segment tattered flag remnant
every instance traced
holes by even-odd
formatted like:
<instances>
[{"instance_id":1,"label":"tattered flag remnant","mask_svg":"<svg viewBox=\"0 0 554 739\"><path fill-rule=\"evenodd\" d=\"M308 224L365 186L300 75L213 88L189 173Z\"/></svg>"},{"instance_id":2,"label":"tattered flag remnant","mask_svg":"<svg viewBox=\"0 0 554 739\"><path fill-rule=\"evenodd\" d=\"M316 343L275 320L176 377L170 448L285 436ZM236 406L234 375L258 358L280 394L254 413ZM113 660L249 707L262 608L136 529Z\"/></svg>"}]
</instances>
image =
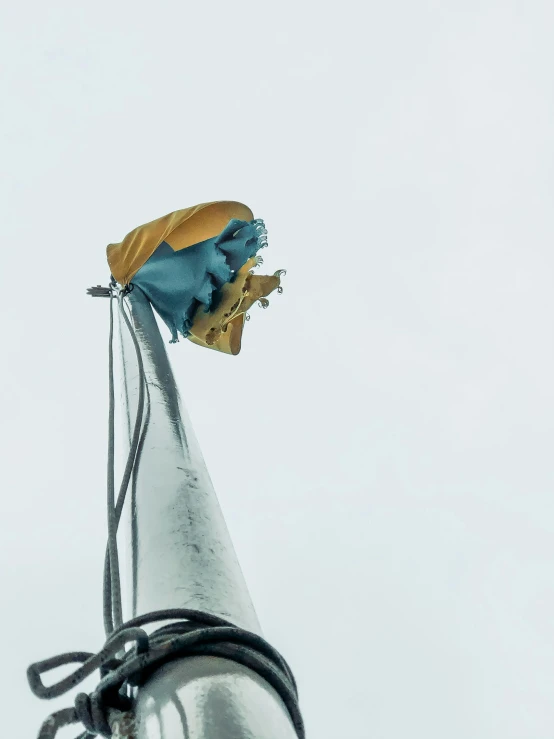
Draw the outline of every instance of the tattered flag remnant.
<instances>
[{"instance_id":1,"label":"tattered flag remnant","mask_svg":"<svg viewBox=\"0 0 554 739\"><path fill-rule=\"evenodd\" d=\"M107 249L108 262L113 276L122 286L141 288L171 332L171 343L178 341L179 334L197 344L233 355L239 354L246 313L256 301L267 308L267 296L276 289L281 293L280 278L285 270L279 270L272 276L255 275L252 270L264 261L256 253L267 244L267 232L262 219L254 219L252 211L246 206L237 202L224 201L208 203L174 212L135 229L120 244L110 244Z\"/></svg>"}]
</instances>

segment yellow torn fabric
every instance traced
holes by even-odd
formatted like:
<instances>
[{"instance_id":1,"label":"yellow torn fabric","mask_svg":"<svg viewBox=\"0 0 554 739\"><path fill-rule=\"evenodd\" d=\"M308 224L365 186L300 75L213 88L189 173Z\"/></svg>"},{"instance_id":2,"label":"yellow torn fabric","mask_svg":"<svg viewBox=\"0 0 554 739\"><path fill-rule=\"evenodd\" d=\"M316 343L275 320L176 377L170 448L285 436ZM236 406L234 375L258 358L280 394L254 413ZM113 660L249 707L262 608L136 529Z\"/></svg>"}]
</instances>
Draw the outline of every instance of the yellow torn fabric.
<instances>
[{"instance_id":1,"label":"yellow torn fabric","mask_svg":"<svg viewBox=\"0 0 554 739\"><path fill-rule=\"evenodd\" d=\"M122 285L128 285L134 276L152 255L161 243L166 241L175 252L216 236L225 228L231 219L235 218L240 220L249 221L253 220L253 213L246 205L233 201L215 201L176 211L134 229L120 243L110 244L107 248L107 257L112 275Z\"/></svg>"},{"instance_id":2,"label":"yellow torn fabric","mask_svg":"<svg viewBox=\"0 0 554 739\"><path fill-rule=\"evenodd\" d=\"M238 271L236 277L232 283L226 283L221 289L221 298L217 308L209 313L200 307L196 312L188 338L194 343L203 346L228 354L236 355L240 352L242 333L246 317L246 313L256 301L260 301L262 307L266 308L269 302L265 297L275 290L280 288L280 277L284 271L280 270L271 276L254 275L251 270L259 264L257 258L253 257Z\"/></svg>"}]
</instances>

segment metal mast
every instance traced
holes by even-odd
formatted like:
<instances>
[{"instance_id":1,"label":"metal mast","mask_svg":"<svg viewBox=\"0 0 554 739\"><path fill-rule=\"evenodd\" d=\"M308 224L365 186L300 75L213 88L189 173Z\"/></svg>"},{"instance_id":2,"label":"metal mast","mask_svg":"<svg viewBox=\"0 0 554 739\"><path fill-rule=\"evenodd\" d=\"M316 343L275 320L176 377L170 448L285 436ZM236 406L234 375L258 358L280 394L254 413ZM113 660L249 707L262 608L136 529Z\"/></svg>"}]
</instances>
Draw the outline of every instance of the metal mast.
<instances>
[{"instance_id":1,"label":"metal mast","mask_svg":"<svg viewBox=\"0 0 554 739\"><path fill-rule=\"evenodd\" d=\"M245 629L260 634L260 627L207 470L188 417L181 405L178 391L165 348L150 304L140 289L136 288L124 299L141 349L148 391L148 402L141 449L129 498L125 503L122 526L126 542L128 573L124 594L127 600L126 619L165 608L192 608L222 617ZM296 739L296 732L282 700L268 683L248 668L223 658L195 656L173 661L158 670L139 691L136 703L136 739ZM130 431L134 422L138 395L139 375L135 351L123 320L120 315L123 397L124 412Z\"/></svg>"}]
</instances>

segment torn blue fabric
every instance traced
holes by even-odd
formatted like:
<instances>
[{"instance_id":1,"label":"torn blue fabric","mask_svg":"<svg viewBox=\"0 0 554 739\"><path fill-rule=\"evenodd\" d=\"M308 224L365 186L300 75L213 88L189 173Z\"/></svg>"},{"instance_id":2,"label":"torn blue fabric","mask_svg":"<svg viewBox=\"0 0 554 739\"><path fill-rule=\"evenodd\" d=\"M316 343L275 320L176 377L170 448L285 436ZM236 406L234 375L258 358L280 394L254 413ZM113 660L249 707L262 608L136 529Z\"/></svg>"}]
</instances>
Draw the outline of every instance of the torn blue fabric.
<instances>
[{"instance_id":1,"label":"torn blue fabric","mask_svg":"<svg viewBox=\"0 0 554 739\"><path fill-rule=\"evenodd\" d=\"M171 332L171 343L177 342L179 333L186 338L190 333L195 313L201 305L207 312L217 307L220 289L225 283L233 281L237 271L262 248L267 245L267 232L263 221L259 218L250 222L232 219L219 235L176 252L165 240L157 249L133 278L131 284L136 285L143 291Z\"/></svg>"}]
</instances>

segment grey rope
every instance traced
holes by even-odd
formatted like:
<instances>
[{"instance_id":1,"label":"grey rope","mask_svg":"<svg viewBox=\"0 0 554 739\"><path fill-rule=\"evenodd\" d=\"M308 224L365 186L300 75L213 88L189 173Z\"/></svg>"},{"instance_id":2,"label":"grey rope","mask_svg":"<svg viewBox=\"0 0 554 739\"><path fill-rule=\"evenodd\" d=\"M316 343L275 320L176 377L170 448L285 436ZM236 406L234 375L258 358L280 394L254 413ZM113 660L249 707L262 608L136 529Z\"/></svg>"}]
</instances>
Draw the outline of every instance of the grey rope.
<instances>
[{"instance_id":1,"label":"grey rope","mask_svg":"<svg viewBox=\"0 0 554 739\"><path fill-rule=\"evenodd\" d=\"M104 626L107 638L122 622L122 611L121 592L118 561L117 532L130 480L137 459L144 413L146 380L141 352L135 333L124 306L124 294L120 293L118 297L119 309L132 339L139 369L139 393L135 423L129 451L122 480L119 491L117 501L114 506L114 491L113 482L114 460L113 456L115 435L113 406L114 398L113 354L113 292L110 296L109 385L110 408L109 425L108 462L108 544L106 552L104 571ZM110 478L112 485L110 490Z\"/></svg>"},{"instance_id":2,"label":"grey rope","mask_svg":"<svg viewBox=\"0 0 554 739\"><path fill-rule=\"evenodd\" d=\"M270 684L282 699L289 713L299 739L305 738L303 723L298 704L297 688L291 670L282 656L260 636L237 627L219 617L189 609L166 609L132 619L113 634L99 653L94 655L76 652L64 654L37 663L28 668L28 681L35 696L48 699L58 697L77 685L97 669L101 670L101 680L91 695L78 694L73 708L57 712L44 721L38 739L53 739L58 729L80 721L88 731L77 739L98 735L111 738L111 720L132 709L132 702L125 694L128 688L142 685L154 670L173 659L189 656L213 656L231 660L252 669ZM42 675L50 670L75 661L83 664L75 672L49 687L43 684ZM162 628L149 636L140 626L170 619L188 619ZM130 641L135 643L122 660L116 658L117 652Z\"/></svg>"},{"instance_id":3,"label":"grey rope","mask_svg":"<svg viewBox=\"0 0 554 739\"><path fill-rule=\"evenodd\" d=\"M190 609L168 609L142 615L123 624L117 541L117 531L130 480L139 458L147 423L143 423L145 399L149 397L140 347L133 327L125 309L124 297L128 289L119 291L117 297L119 308L134 345L139 369L139 396L132 440L118 496L115 502L114 465L115 432L114 426L113 317L113 301L117 287L113 278L109 288L95 287L87 291L94 297L110 297L109 368L108 473L107 477L108 535L103 578L104 622L107 639L103 648L96 654L85 652L69 652L32 664L26 672L32 693L43 699L57 698L78 685L96 670L100 670L100 681L91 694L77 693L73 707L54 712L44 721L37 739L55 739L58 729L80 722L85 730L75 739L91 739L96 736L111 737L113 722L132 716L133 701L130 697L133 688L142 685L157 668L174 659L190 656L214 656L234 661L254 671L272 686L284 702L299 739L306 739L298 701L297 687L290 668L282 656L263 638L214 615ZM53 669L73 663L81 664L74 672L50 686L44 686L41 676ZM166 620L178 620L149 634L140 627ZM130 642L132 648L123 651Z\"/></svg>"},{"instance_id":4,"label":"grey rope","mask_svg":"<svg viewBox=\"0 0 554 739\"><path fill-rule=\"evenodd\" d=\"M112 289L109 299L109 340L108 344L109 364L109 405L108 438L107 485L108 538L107 553L109 568L109 578L105 577L105 582L109 579L109 599L105 590L104 595L104 625L108 637L115 628L120 628L123 621L118 549L117 544L117 533L118 523L115 510L114 453L115 444L114 411L115 404L114 397L113 339L114 328L113 311L113 304L114 294Z\"/></svg>"}]
</instances>

